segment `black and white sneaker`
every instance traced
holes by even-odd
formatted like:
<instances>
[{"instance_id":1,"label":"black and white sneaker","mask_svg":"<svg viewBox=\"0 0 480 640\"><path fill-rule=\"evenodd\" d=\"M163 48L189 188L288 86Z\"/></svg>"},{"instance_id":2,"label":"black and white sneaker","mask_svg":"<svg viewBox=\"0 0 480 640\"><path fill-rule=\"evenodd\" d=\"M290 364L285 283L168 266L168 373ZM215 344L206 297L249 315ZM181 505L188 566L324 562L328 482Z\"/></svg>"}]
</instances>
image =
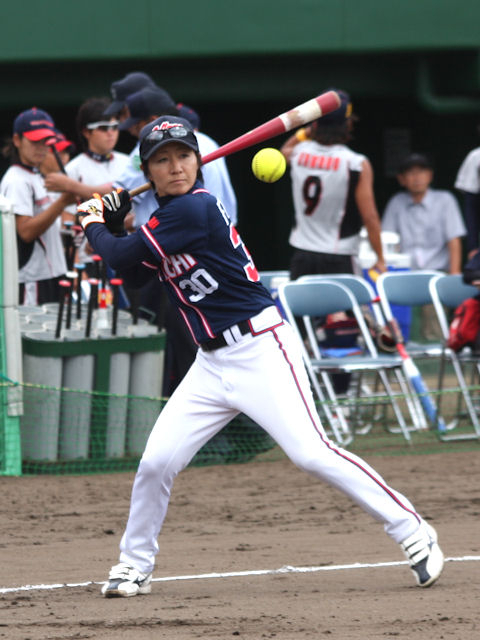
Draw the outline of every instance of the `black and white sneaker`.
<instances>
[{"instance_id":1,"label":"black and white sneaker","mask_svg":"<svg viewBox=\"0 0 480 640\"><path fill-rule=\"evenodd\" d=\"M151 585L152 573L142 573L126 563L120 563L111 568L108 580L103 586L101 590L102 594L106 597L129 597L139 595L151 593Z\"/></svg>"},{"instance_id":2,"label":"black and white sneaker","mask_svg":"<svg viewBox=\"0 0 480 640\"><path fill-rule=\"evenodd\" d=\"M408 538L401 543L401 547L408 560L418 586L423 587L429 587L439 578L442 572L444 564L444 556L437 542L438 537L435 528L423 521L418 530Z\"/></svg>"}]
</instances>

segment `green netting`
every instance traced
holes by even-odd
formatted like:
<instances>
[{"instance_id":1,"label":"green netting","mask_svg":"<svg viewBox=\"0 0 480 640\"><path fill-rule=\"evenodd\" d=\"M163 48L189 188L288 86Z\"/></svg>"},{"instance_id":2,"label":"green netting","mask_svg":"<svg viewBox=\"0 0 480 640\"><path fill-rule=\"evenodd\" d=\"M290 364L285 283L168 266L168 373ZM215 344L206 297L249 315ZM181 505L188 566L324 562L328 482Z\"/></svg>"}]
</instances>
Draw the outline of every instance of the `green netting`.
<instances>
[{"instance_id":1,"label":"green netting","mask_svg":"<svg viewBox=\"0 0 480 640\"><path fill-rule=\"evenodd\" d=\"M20 420L22 448L23 473L81 473L129 470L136 469L150 431L167 400L160 398L115 395L97 392L88 392L37 385L23 384L24 413ZM275 446L273 440L261 429L245 416L240 415L201 449L192 461L192 465L222 464L236 462L245 462Z\"/></svg>"},{"instance_id":2,"label":"green netting","mask_svg":"<svg viewBox=\"0 0 480 640\"><path fill-rule=\"evenodd\" d=\"M92 473L135 470L152 427L166 402L165 398L126 395L122 396L95 391L82 391L41 385L5 383L0 388L3 403L9 386L21 391L23 414L20 418L22 473L30 474ZM441 400L442 415L454 434L467 436L468 440L450 443L442 442L435 430L409 430L411 442L407 442L404 436L399 430L390 406L383 394L373 391L358 404L354 406L351 398L346 397L341 401L350 412L349 422L355 438L347 447L362 454L423 453L449 448L460 449L480 447L480 439L475 437L472 426L461 400L458 387L451 384L440 392L430 391L434 401ZM266 432L244 415L239 415L197 453L191 463L196 466L245 462L255 459L268 460L284 456L276 444ZM472 384L469 388L476 405L480 406L480 387ZM0 461L8 458L5 442L0 440ZM431 390L433 379L428 380L428 371L424 371ZM397 399L403 403L402 393L396 392ZM319 415L323 413L323 406L318 406Z\"/></svg>"}]
</instances>

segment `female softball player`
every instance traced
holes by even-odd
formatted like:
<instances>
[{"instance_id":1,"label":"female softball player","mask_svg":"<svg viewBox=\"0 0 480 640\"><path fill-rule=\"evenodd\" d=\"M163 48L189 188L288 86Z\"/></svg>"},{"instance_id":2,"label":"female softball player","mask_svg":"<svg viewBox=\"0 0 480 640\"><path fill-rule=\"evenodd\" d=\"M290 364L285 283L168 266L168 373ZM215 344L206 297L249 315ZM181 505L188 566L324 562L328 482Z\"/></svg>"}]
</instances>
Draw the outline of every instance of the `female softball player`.
<instances>
[{"instance_id":1,"label":"female softball player","mask_svg":"<svg viewBox=\"0 0 480 640\"><path fill-rule=\"evenodd\" d=\"M89 200L78 207L90 243L106 262L130 282L140 286L147 278L157 277L164 283L199 347L195 362L158 417L149 438L134 481L129 518L120 546L120 563L113 567L101 592L106 596L130 596L149 593L160 531L165 517L174 478L191 460L197 451L241 411L247 415L271 435L298 467L340 489L384 525L385 531L403 548L419 586L429 586L439 577L444 565L435 530L419 516L407 498L388 486L379 474L358 457L334 445L325 434L315 408L299 344L290 326L281 318L268 292L260 283L253 260L220 202L203 188L197 140L190 124L182 118L166 115L151 122L140 133L140 153L143 169L156 193L158 208L147 223L129 236L122 234L122 222L131 205L128 192L122 191Z\"/></svg>"}]
</instances>

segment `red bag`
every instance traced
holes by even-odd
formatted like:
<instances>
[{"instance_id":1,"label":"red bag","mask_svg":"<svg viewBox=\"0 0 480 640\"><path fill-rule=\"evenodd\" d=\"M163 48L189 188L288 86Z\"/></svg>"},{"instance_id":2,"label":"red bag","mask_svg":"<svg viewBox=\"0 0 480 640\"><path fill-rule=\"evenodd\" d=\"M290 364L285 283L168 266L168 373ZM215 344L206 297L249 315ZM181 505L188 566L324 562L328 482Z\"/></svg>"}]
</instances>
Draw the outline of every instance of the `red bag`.
<instances>
[{"instance_id":1,"label":"red bag","mask_svg":"<svg viewBox=\"0 0 480 640\"><path fill-rule=\"evenodd\" d=\"M474 346L478 335L480 331L480 301L477 297L467 299L456 308L453 319L450 325L447 346L455 351L459 351L466 346Z\"/></svg>"}]
</instances>

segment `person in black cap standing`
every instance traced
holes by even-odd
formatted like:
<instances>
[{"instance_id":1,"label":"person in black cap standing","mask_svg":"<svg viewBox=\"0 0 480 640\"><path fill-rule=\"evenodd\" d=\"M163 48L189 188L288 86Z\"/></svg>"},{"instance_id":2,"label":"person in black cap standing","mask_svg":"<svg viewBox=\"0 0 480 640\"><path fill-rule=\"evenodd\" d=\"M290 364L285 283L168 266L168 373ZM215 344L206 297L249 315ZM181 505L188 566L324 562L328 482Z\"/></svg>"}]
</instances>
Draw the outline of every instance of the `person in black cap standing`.
<instances>
[{"instance_id":1,"label":"person in black cap standing","mask_svg":"<svg viewBox=\"0 0 480 640\"><path fill-rule=\"evenodd\" d=\"M127 74L119 80L113 82L110 87L110 91L112 102L105 111L103 115L117 118L118 120L122 121L130 115L126 102L126 98L134 93L147 86L155 87L155 82L147 73L136 71Z\"/></svg>"},{"instance_id":2,"label":"person in black cap standing","mask_svg":"<svg viewBox=\"0 0 480 640\"><path fill-rule=\"evenodd\" d=\"M139 147L138 139L141 128L157 117L166 114L177 115L178 111L175 103L168 92L159 86L149 84L126 96L122 120L120 124L120 130L127 131L138 140L129 155L129 161L115 183L116 186L129 190L136 188L145 182L145 177L140 168ZM135 216L134 224L136 228L147 222L151 215L158 207L153 192L149 190L134 197L133 206Z\"/></svg>"}]
</instances>

